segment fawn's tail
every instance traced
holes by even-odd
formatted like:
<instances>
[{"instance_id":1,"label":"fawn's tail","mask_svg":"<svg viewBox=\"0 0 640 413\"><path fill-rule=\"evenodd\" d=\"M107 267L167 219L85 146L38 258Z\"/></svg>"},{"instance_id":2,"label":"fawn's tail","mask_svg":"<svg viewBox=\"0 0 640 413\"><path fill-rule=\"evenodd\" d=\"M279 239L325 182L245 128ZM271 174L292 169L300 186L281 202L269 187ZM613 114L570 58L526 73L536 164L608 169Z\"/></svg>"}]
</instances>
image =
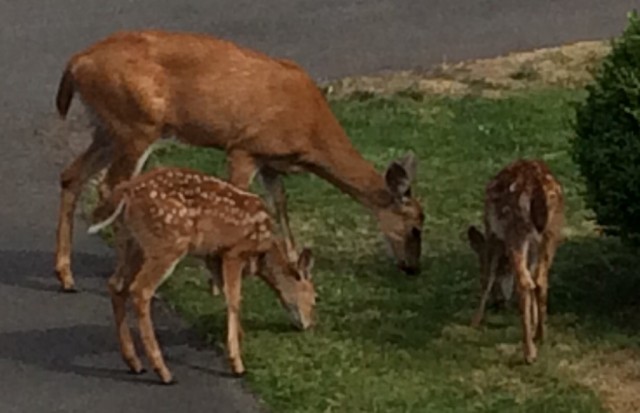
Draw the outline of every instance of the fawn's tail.
<instances>
[{"instance_id":1,"label":"fawn's tail","mask_svg":"<svg viewBox=\"0 0 640 413\"><path fill-rule=\"evenodd\" d=\"M94 224L88 228L87 233L90 234L94 234L100 231L113 223L123 211L126 203L128 200L127 193L128 185L129 181L117 186L113 192L110 198L107 202L113 205L117 204L116 208L112 215L100 222Z\"/></svg>"},{"instance_id":2,"label":"fawn's tail","mask_svg":"<svg viewBox=\"0 0 640 413\"><path fill-rule=\"evenodd\" d=\"M94 234L100 231L114 222L122 212L126 203L128 200L128 190L135 182L134 178L136 178L141 172L149 157L154 150L168 145L160 139L149 146L137 161L135 168L130 179L130 180L117 185L108 201L112 206L118 204L113 214L104 220L94 224L88 228L87 232L90 234Z\"/></svg>"}]
</instances>

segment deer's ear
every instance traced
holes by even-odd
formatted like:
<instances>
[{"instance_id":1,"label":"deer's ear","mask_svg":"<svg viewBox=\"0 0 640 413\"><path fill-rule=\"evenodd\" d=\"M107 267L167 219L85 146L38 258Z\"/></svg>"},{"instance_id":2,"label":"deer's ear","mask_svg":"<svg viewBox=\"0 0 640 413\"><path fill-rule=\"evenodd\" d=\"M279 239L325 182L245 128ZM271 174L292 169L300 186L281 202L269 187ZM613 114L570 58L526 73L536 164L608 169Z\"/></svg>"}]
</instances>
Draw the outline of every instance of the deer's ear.
<instances>
[{"instance_id":1,"label":"deer's ear","mask_svg":"<svg viewBox=\"0 0 640 413\"><path fill-rule=\"evenodd\" d=\"M469 243L472 248L476 253L480 254L484 248L485 244L485 236L474 226L472 225L468 227L467 234Z\"/></svg>"},{"instance_id":2,"label":"deer's ear","mask_svg":"<svg viewBox=\"0 0 640 413\"><path fill-rule=\"evenodd\" d=\"M309 248L304 248L301 252L299 256L297 265L298 269L303 276L303 277L307 279L311 279L311 270L314 264L314 258L312 252Z\"/></svg>"},{"instance_id":3,"label":"deer's ear","mask_svg":"<svg viewBox=\"0 0 640 413\"><path fill-rule=\"evenodd\" d=\"M385 172L385 181L388 189L394 197L399 199L411 196L411 180L408 172L404 166L398 161L392 161Z\"/></svg>"},{"instance_id":4,"label":"deer's ear","mask_svg":"<svg viewBox=\"0 0 640 413\"><path fill-rule=\"evenodd\" d=\"M408 150L404 156L396 161L398 163L404 168L409 178L410 182L415 181L417 174L417 164L418 162L414 152L412 150Z\"/></svg>"}]
</instances>

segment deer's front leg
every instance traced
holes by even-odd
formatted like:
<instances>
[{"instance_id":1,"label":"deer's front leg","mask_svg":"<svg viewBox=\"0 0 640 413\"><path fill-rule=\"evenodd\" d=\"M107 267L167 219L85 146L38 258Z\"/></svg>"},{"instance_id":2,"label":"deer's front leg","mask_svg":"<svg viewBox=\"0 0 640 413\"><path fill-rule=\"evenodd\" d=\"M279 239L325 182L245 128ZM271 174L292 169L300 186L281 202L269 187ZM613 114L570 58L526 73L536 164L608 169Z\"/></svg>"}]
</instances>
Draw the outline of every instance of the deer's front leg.
<instances>
[{"instance_id":1,"label":"deer's front leg","mask_svg":"<svg viewBox=\"0 0 640 413\"><path fill-rule=\"evenodd\" d=\"M283 181L279 173L269 168L263 168L260 173L261 180L267 192L268 199L270 206L275 212L278 223L283 235L286 245L288 257L291 262L297 262L298 259L296 243L290 228L287 207L287 199Z\"/></svg>"},{"instance_id":2,"label":"deer's front leg","mask_svg":"<svg viewBox=\"0 0 640 413\"><path fill-rule=\"evenodd\" d=\"M531 364L537 359L537 349L533 341L532 310L535 286L528 269L526 259L527 255L526 250L527 246L526 244L522 247L511 251L510 255L515 269L519 294L519 300L523 333L523 350L526 363Z\"/></svg>"},{"instance_id":3,"label":"deer's front leg","mask_svg":"<svg viewBox=\"0 0 640 413\"><path fill-rule=\"evenodd\" d=\"M227 350L232 369L235 374L240 375L246 371L241 357L240 342L241 331L240 320L241 293L242 279L242 272L244 265L244 261L239 258L227 256L223 258L223 285L227 306L228 323L227 332Z\"/></svg>"},{"instance_id":4,"label":"deer's front leg","mask_svg":"<svg viewBox=\"0 0 640 413\"><path fill-rule=\"evenodd\" d=\"M208 255L205 259L205 264L210 274L210 291L213 296L217 296L220 294L220 290L223 288L222 269L222 258L218 255Z\"/></svg>"}]
</instances>

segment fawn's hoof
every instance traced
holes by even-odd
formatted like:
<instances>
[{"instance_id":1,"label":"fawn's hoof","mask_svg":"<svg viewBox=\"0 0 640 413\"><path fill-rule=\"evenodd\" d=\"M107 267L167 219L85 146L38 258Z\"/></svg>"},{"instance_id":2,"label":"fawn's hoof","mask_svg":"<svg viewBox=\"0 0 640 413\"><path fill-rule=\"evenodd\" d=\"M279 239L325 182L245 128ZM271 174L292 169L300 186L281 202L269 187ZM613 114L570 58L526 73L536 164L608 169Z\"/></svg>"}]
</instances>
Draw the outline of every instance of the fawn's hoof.
<instances>
[{"instance_id":1,"label":"fawn's hoof","mask_svg":"<svg viewBox=\"0 0 640 413\"><path fill-rule=\"evenodd\" d=\"M138 370L130 369L128 370L128 374L135 375L141 375L146 373L147 371L146 369L141 367L142 368L136 369Z\"/></svg>"},{"instance_id":2,"label":"fawn's hoof","mask_svg":"<svg viewBox=\"0 0 640 413\"><path fill-rule=\"evenodd\" d=\"M73 293L77 292L71 271L67 269L62 269L60 270L55 270L55 276L59 279L60 283L60 291L67 293Z\"/></svg>"},{"instance_id":3,"label":"fawn's hoof","mask_svg":"<svg viewBox=\"0 0 640 413\"><path fill-rule=\"evenodd\" d=\"M70 294L78 293L78 289L73 285L71 286L61 286L59 290L60 292Z\"/></svg>"},{"instance_id":4,"label":"fawn's hoof","mask_svg":"<svg viewBox=\"0 0 640 413\"><path fill-rule=\"evenodd\" d=\"M234 377L239 378L244 376L246 372L246 371L242 362L243 361L235 360L231 360L231 369Z\"/></svg>"},{"instance_id":5,"label":"fawn's hoof","mask_svg":"<svg viewBox=\"0 0 640 413\"><path fill-rule=\"evenodd\" d=\"M161 380L161 384L165 386L172 386L178 384L178 380L174 379L175 378L170 378L169 381Z\"/></svg>"},{"instance_id":6,"label":"fawn's hoof","mask_svg":"<svg viewBox=\"0 0 640 413\"><path fill-rule=\"evenodd\" d=\"M477 328L480 326L482 319L482 315L477 314L475 315L474 315L471 321L470 326L473 328Z\"/></svg>"},{"instance_id":7,"label":"fawn's hoof","mask_svg":"<svg viewBox=\"0 0 640 413\"><path fill-rule=\"evenodd\" d=\"M159 377L162 383L166 385L170 385L174 383L174 380L171 373L170 373L168 369L164 369L160 370L156 370L156 373Z\"/></svg>"},{"instance_id":8,"label":"fawn's hoof","mask_svg":"<svg viewBox=\"0 0 640 413\"><path fill-rule=\"evenodd\" d=\"M533 364L536 361L537 357L537 350L536 348L532 348L530 351L526 352L525 351L524 359L526 364L529 365Z\"/></svg>"}]
</instances>

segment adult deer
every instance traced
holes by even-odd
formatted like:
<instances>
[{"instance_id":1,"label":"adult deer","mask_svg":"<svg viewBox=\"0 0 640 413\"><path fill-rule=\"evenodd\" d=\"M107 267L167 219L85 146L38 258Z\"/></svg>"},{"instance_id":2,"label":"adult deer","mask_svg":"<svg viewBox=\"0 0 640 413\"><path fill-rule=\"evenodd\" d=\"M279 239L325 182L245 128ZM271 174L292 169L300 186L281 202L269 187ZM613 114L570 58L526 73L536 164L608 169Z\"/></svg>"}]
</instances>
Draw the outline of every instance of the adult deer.
<instances>
[{"instance_id":1,"label":"adult deer","mask_svg":"<svg viewBox=\"0 0 640 413\"><path fill-rule=\"evenodd\" d=\"M485 189L484 236L474 225L468 228L468 237L471 245L478 255L481 267L482 295L479 306L471 323L476 327L481 323L487 302L494 289L494 283L498 281L504 298L509 299L513 291L514 277L522 320L524 358L527 363L533 363L538 356L534 340L544 341L546 333L547 297L549 284L548 274L561 238L562 228L564 224L564 198L562 188L545 163L539 160L527 160L522 159L513 162L501 170L488 184Z\"/></svg>"},{"instance_id":2,"label":"adult deer","mask_svg":"<svg viewBox=\"0 0 640 413\"><path fill-rule=\"evenodd\" d=\"M240 351L241 328L239 319L241 295L242 271L251 259L257 261L257 273L276 293L282 304L289 312L295 325L302 330L313 325L316 296L310 273L313 262L310 250L304 249L296 263L290 263L283 242L272 235L272 220L264 203L258 196L241 190L219 179L185 168L164 168L158 168L117 186L108 202L116 206L114 213L107 219L90 227L89 232L94 233L112 223L122 214L124 229L131 238L114 274L108 281L122 356L132 372L140 373L144 370L135 350L126 320L126 300L131 296L135 307L145 351L154 369L164 383L171 383L172 375L165 363L153 329L150 312L150 303L155 291L172 272L178 262L187 254L203 257L209 267L213 258L220 256L222 260L222 279L216 282L223 289L227 304L228 320L227 347L232 370L239 375L245 370ZM126 268L140 268L135 274Z\"/></svg>"},{"instance_id":3,"label":"adult deer","mask_svg":"<svg viewBox=\"0 0 640 413\"><path fill-rule=\"evenodd\" d=\"M269 203L274 208L289 251L295 251L295 244L288 222L285 194L281 174L308 171L328 181L363 205L373 213L390 246L398 266L407 274L419 273L423 212L411 189L417 162L412 152L390 164L384 174L380 174L354 147L334 115L321 92L306 72L293 62L274 58L204 34L144 30L115 33L70 58L60 82L56 103L59 114L64 118L69 110L74 93L78 93L94 118L93 140L85 152L71 163L61 174L61 196L57 235L56 271L64 291L74 291L70 256L74 210L79 192L90 177L108 166L102 198L117 184L131 177L135 164L153 142L162 137L173 135L179 140L192 145L223 149L227 156L229 182L240 188L247 189L257 173L267 190ZM94 212L94 222L113 213L110 204L102 202Z\"/></svg>"}]
</instances>

